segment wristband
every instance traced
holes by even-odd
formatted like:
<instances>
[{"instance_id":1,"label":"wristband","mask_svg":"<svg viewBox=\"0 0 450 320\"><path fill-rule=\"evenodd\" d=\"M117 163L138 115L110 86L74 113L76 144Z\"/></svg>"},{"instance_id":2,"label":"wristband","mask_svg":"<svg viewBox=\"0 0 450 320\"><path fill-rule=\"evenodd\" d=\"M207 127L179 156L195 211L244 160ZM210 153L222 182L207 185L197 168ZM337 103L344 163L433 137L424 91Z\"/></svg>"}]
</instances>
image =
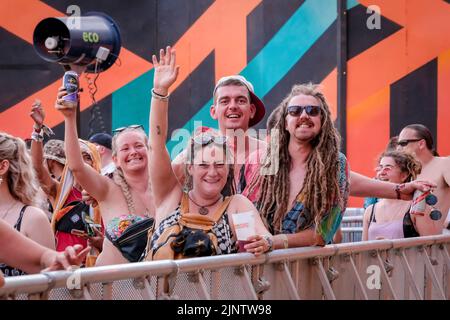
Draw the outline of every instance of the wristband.
<instances>
[{"instance_id":1,"label":"wristband","mask_svg":"<svg viewBox=\"0 0 450 320\"><path fill-rule=\"evenodd\" d=\"M401 200L399 199L401 199L401 195L400 190L403 189L405 185L404 184L404 183L400 184L397 184L395 188L396 196L397 194L397 199Z\"/></svg>"},{"instance_id":2,"label":"wristband","mask_svg":"<svg viewBox=\"0 0 450 320\"><path fill-rule=\"evenodd\" d=\"M31 134L31 139L37 142L42 142L44 139L43 131L38 132L34 131Z\"/></svg>"},{"instance_id":3,"label":"wristband","mask_svg":"<svg viewBox=\"0 0 450 320\"><path fill-rule=\"evenodd\" d=\"M288 238L286 234L281 234L280 236L282 237L283 243L283 248L285 249L289 248Z\"/></svg>"},{"instance_id":4,"label":"wristband","mask_svg":"<svg viewBox=\"0 0 450 320\"><path fill-rule=\"evenodd\" d=\"M155 92L153 88L151 90L152 97L159 100L164 101L168 101L169 99L170 94L168 94L165 96L159 94Z\"/></svg>"},{"instance_id":5,"label":"wristband","mask_svg":"<svg viewBox=\"0 0 450 320\"><path fill-rule=\"evenodd\" d=\"M42 126L38 126L35 122L33 125L33 127L34 131L38 133L40 133L42 129Z\"/></svg>"},{"instance_id":6,"label":"wristband","mask_svg":"<svg viewBox=\"0 0 450 320\"><path fill-rule=\"evenodd\" d=\"M268 248L267 252L270 251L274 250L273 249L273 241L271 236L267 235L263 235L263 237L268 243Z\"/></svg>"}]
</instances>

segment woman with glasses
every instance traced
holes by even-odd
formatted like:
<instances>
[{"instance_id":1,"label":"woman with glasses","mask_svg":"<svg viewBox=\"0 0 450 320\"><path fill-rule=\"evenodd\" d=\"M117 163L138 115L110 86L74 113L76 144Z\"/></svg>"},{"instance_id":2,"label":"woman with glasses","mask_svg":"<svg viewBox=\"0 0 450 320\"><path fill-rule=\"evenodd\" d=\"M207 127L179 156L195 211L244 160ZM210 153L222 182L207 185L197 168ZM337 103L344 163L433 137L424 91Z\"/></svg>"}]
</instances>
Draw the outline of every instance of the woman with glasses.
<instances>
[{"instance_id":1,"label":"woman with glasses","mask_svg":"<svg viewBox=\"0 0 450 320\"><path fill-rule=\"evenodd\" d=\"M151 243L151 251L157 250L158 238L169 228L178 223L185 213L181 207L185 208L189 213L200 218L200 216L212 218L217 209L225 207L225 211L218 220L213 221L212 231L217 238L217 246L212 254L224 254L236 252L236 230L233 221L234 214L248 212L254 216L256 234L246 239L249 243L245 245L244 250L259 255L271 249L272 245L271 236L264 225L252 203L246 198L240 195L234 195L234 172L230 157L231 153L227 146L226 138L217 134L210 132L201 133L190 140L187 150L187 163L185 167L186 179L184 189L179 183L172 169L169 154L166 148L166 142L168 127L168 112L169 88L176 81L179 68L176 64L175 50L167 46L166 50L160 50L159 60L153 55L153 62L155 70L150 117L150 143L152 154L150 161L150 173L156 210L156 228ZM147 259L153 259L151 254Z\"/></svg>"},{"instance_id":2,"label":"woman with glasses","mask_svg":"<svg viewBox=\"0 0 450 320\"><path fill-rule=\"evenodd\" d=\"M426 214L422 216L410 214L412 201L408 200L407 201L394 199L380 199L377 203L373 204L366 208L363 220L363 241L382 239L394 239L405 238L436 234L431 228L434 224L429 215L430 209L428 206ZM421 165L413 156L408 153L397 151L386 151L381 155L377 169L377 178L382 181L386 181L400 184L415 180L417 176L421 171Z\"/></svg>"},{"instance_id":3,"label":"woman with glasses","mask_svg":"<svg viewBox=\"0 0 450 320\"><path fill-rule=\"evenodd\" d=\"M67 163L75 178L86 192L98 202L105 229L105 239L103 243L103 249L96 261L96 265L108 265L138 261L146 246L147 240L147 232L153 224L154 210L148 170L149 153L148 139L141 125L133 126L116 129L112 141L112 157L116 168L112 179L102 175L84 162L80 150L76 127L76 109L65 104L64 97L68 92L62 87L58 92L55 108L61 111L65 119L65 143Z\"/></svg>"}]
</instances>

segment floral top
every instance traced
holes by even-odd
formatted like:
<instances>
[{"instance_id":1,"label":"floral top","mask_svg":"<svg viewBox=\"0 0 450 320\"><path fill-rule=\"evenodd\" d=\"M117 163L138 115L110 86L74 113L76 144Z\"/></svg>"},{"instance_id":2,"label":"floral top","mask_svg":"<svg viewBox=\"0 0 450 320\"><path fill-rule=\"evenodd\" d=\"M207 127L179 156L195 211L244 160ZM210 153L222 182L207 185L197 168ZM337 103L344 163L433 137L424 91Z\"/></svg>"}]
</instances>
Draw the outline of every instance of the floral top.
<instances>
[{"instance_id":1,"label":"floral top","mask_svg":"<svg viewBox=\"0 0 450 320\"><path fill-rule=\"evenodd\" d=\"M127 215L122 215L114 218L109 221L106 232L107 231L109 235L112 239L116 239L119 238L128 227L136 223L145 219L147 217L130 214L125 214Z\"/></svg>"}]
</instances>

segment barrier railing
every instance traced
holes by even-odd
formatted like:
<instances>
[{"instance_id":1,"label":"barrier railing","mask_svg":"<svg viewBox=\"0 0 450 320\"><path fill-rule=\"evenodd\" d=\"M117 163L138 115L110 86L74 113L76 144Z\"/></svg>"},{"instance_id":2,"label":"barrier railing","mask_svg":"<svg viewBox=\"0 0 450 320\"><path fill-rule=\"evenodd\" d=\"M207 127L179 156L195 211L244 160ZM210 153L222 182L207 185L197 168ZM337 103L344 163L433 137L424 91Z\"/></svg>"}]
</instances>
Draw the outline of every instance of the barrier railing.
<instances>
[{"instance_id":1,"label":"barrier railing","mask_svg":"<svg viewBox=\"0 0 450 320\"><path fill-rule=\"evenodd\" d=\"M313 247L276 250L266 255L258 257L245 253L172 261L168 260L79 269L73 272L63 271L7 278L4 287L0 288L0 296L4 299L185 299L221 299L225 300L244 299L260 300L273 299L449 299L450 275L450 235L441 235L406 239L347 243L322 247Z\"/></svg>"},{"instance_id":2,"label":"barrier railing","mask_svg":"<svg viewBox=\"0 0 450 320\"><path fill-rule=\"evenodd\" d=\"M341 225L342 237L342 242L344 243L353 242L357 242L362 240L362 232L364 208L347 208L343 217Z\"/></svg>"}]
</instances>

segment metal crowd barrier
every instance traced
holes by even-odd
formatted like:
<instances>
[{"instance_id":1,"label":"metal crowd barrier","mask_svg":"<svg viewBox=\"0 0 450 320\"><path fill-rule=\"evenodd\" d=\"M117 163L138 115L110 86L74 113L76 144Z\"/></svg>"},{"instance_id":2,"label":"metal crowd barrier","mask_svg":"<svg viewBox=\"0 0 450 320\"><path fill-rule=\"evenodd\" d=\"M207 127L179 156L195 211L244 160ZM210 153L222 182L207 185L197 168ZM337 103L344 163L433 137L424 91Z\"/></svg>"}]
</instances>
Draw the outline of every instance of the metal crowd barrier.
<instances>
[{"instance_id":1,"label":"metal crowd barrier","mask_svg":"<svg viewBox=\"0 0 450 320\"><path fill-rule=\"evenodd\" d=\"M0 288L0 297L4 299L182 299L190 300L207 299L233 300L238 299L260 300L273 299L349 299L353 300L366 299L450 299L450 259L449 255L450 235L434 236L394 240L386 240L339 244L322 247L312 247L277 250L259 257L245 253L173 261L169 260L79 269L73 272L65 271L52 272L41 274L7 278L4 287Z\"/></svg>"},{"instance_id":2,"label":"metal crowd barrier","mask_svg":"<svg viewBox=\"0 0 450 320\"><path fill-rule=\"evenodd\" d=\"M364 208L347 208L344 214L341 225L342 239L342 243L357 242L362 240L362 232Z\"/></svg>"}]
</instances>

